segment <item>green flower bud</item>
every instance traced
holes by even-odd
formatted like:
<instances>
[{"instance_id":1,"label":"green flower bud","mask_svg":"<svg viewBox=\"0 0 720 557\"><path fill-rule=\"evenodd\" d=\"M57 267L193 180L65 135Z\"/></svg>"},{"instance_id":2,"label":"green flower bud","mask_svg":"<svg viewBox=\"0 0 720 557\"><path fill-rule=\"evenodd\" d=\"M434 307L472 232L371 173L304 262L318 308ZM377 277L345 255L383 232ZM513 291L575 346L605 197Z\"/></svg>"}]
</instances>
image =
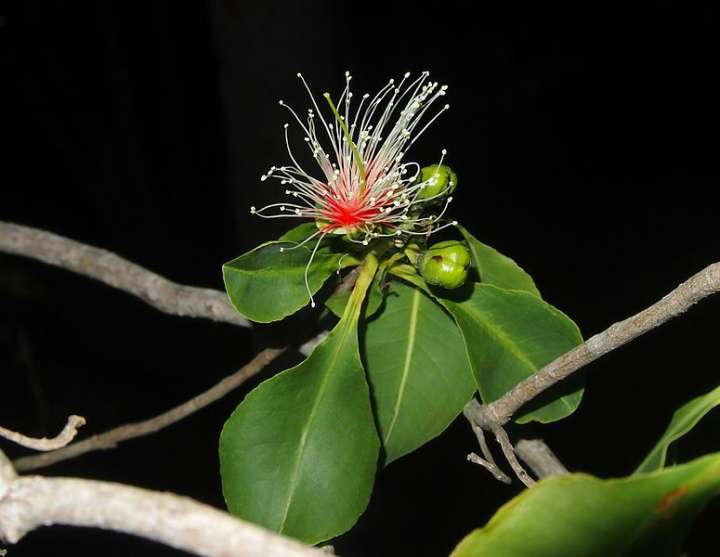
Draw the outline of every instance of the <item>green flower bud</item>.
<instances>
[{"instance_id":1,"label":"green flower bud","mask_svg":"<svg viewBox=\"0 0 720 557\"><path fill-rule=\"evenodd\" d=\"M445 165L438 165L434 165L423 167L418 174L417 183L426 182L424 186L420 191L418 195L418 199L428 199L441 194L449 195L454 191L457 185L457 175L451 168Z\"/></svg>"},{"instance_id":2,"label":"green flower bud","mask_svg":"<svg viewBox=\"0 0 720 557\"><path fill-rule=\"evenodd\" d=\"M428 284L449 289L454 289L463 285L466 280L471 259L470 254L466 246L460 241L453 240L436 243L425 251L419 259L418 266L420 273Z\"/></svg>"}]
</instances>

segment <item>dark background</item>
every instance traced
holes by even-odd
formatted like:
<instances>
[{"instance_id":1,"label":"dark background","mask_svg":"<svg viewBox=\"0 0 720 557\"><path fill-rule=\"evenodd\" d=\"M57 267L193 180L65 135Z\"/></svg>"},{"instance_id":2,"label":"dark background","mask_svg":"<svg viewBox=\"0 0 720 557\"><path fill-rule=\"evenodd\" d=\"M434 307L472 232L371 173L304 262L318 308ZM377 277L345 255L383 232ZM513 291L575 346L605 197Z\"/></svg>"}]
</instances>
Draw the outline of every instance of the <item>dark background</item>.
<instances>
[{"instance_id":1,"label":"dark background","mask_svg":"<svg viewBox=\"0 0 720 557\"><path fill-rule=\"evenodd\" d=\"M108 249L179 282L221 288L220 264L278 233L290 224L251 218L247 208L280 199L280 185L258 179L269 166L287 161L281 132L288 115L275 102L281 98L302 109L307 101L294 75L301 70L317 91L341 91L344 69L353 71L355 91L377 90L389 77L428 69L449 87L450 109L416 147L415 156L423 164L434 162L444 146L461 182L453 214L480 238L518 260L535 278L546 299L573 317L587 337L642 309L720 256L716 199L720 88L716 82L720 17L714 3L644 2L616 8L587 2L578 7L447 1L433 4L387 1L377 4L332 1L228 2L16 2L0 10L1 118L0 219L32 225ZM0 254L0 424L30 433L53 435L71 411L88 417L84 435L153 415L196 394L240 366L270 340L295 342L297 328L255 330L162 315L135 299L84 278L28 260ZM687 314L589 366L585 399L578 413L556 425L513 429L512 436L543 435L569 467L605 477L628 474L663 431L674 408L717 385L720 298L708 299ZM445 555L465 533L487 521L497 507L520 490L499 484L464 460L475 443L467 425L458 421L441 437L380 473L371 503L355 529L334 542L340 555ZM221 507L216 440L223 422L248 389L243 389L162 433L52 467L46 473L98 478L182 493ZM18 557L64 548L76 555L178 555L172 550L119 534L57 527L34 532L11 551ZM709 416L680 446L681 461L718 449L718 414ZM711 555L704 545L720 515L716 502L698 523L689 541L689 555ZM263 378L296 360L290 355ZM21 452L4 443L12 457Z\"/></svg>"}]
</instances>

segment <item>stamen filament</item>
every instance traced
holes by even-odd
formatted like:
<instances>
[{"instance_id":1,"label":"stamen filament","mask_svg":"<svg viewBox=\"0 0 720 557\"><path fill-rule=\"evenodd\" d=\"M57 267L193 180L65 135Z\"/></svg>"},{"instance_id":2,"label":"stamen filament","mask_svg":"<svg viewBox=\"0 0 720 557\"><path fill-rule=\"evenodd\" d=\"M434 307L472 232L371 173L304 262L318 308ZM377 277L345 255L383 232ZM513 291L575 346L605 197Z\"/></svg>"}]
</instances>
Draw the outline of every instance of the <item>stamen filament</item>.
<instances>
[{"instance_id":1,"label":"stamen filament","mask_svg":"<svg viewBox=\"0 0 720 557\"><path fill-rule=\"evenodd\" d=\"M357 147L353 141L346 124L340 115L337 109L331 99L329 93L325 92L323 95L330 107L337 121L341 127L346 140L352 151L355 162L358 167L360 173L361 183L360 194L364 196L366 185L366 171L361 157L358 151Z\"/></svg>"},{"instance_id":2,"label":"stamen filament","mask_svg":"<svg viewBox=\"0 0 720 557\"><path fill-rule=\"evenodd\" d=\"M300 218L315 221L318 227L304 241L288 250L307 245L310 240L316 240L303 275L311 305L316 304L310 289L310 271L320 245L328 234L342 234L346 242L367 246L374 240L386 238L385 244L401 247L414 237L427 236L456 223L444 219L451 199L448 189L424 198L419 194L428 186L429 180L418 181L421 169L417 162L404 160L410 148L449 106L437 107L438 100L446 94L447 87L431 80L429 72L424 71L412 79L408 72L397 82L391 78L375 95L363 94L359 101L354 102L350 84L352 76L346 71L345 87L338 98L339 111L328 92L323 95L333 115L335 122L318 104L303 76L298 75L311 100L304 116L280 100L280 105L290 112L303 134L303 140L322 172L321 176L312 176L301 166L292 149L288 130L289 124L285 124L284 137L291 164L277 167L273 165L260 179L274 178L280 181L288 202L271 204L259 208L251 207L251 213L263 218ZM440 165L446 153L443 148Z\"/></svg>"}]
</instances>

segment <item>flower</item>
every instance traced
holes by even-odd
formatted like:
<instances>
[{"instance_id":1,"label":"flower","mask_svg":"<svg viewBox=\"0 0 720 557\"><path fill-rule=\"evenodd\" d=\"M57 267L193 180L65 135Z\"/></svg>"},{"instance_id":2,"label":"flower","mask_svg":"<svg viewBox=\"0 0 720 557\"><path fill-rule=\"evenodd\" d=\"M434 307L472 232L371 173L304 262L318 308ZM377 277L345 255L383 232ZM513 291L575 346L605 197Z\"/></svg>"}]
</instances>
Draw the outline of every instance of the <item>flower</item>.
<instances>
[{"instance_id":1,"label":"flower","mask_svg":"<svg viewBox=\"0 0 720 557\"><path fill-rule=\"evenodd\" d=\"M435 177L431 176L424 180L418 162L403 162L407 151L436 119L450 107L446 104L426 119L436 101L446 94L447 87L429 79L429 72L425 71L413 80L407 72L397 85L393 78L373 96L364 93L357 105L350 87L351 75L345 72L346 85L338 100L339 111L327 92L323 95L334 118L327 121L302 74L297 73L313 103L304 121L295 110L280 99L279 104L289 110L304 133L304 139L323 176L317 177L305 171L294 155L288 134L289 123L284 125L286 145L292 165L273 167L260 179L277 178L286 188L284 193L293 199L286 203L274 203L258 209L251 207L251 213L264 218L296 217L316 220L318 230L299 245L320 236L311 256L309 267L318 246L326 234L345 234L348 240L366 245L374 238L395 236L398 246L404 245L404 238L414 235L426 236L442 228L457 224L441 220L453 198L447 194L454 184L434 195L421 195L422 190L434 186ZM326 137L330 146L326 151L318 136ZM436 201L445 198L441 208ZM443 149L439 165L447 152Z\"/></svg>"}]
</instances>

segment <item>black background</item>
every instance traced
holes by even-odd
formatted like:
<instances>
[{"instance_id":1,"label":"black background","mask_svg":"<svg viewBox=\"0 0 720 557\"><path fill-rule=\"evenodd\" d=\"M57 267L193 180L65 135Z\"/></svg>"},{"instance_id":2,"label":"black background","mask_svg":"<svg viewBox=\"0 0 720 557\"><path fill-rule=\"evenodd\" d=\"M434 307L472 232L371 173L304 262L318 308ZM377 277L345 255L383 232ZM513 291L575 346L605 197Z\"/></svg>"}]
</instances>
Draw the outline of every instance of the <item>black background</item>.
<instances>
[{"instance_id":1,"label":"black background","mask_svg":"<svg viewBox=\"0 0 720 557\"><path fill-rule=\"evenodd\" d=\"M390 77L426 69L448 86L451 108L418 144L415 156L423 164L434 162L444 146L462 182L452 213L481 239L517 259L535 278L546 299L572 316L587 337L646 307L719 256L716 194L720 88L716 82L720 15L712 3L640 2L616 8L588 2L575 6L456 2L433 3L241 2L16 2L0 11L1 116L0 218L45 229L114 251L178 282L221 288L220 264L264 240L278 236L289 223L250 218L247 208L279 199L279 184L258 180L268 166L286 162L281 128L288 116L276 103L281 98L302 109L307 101L294 74L301 70L317 92L341 90L345 69L353 71L355 91L375 91ZM253 330L163 315L131 297L81 277L28 260L0 254L0 424L30 433L52 435L72 411L88 417L84 435L150 416L192 396L240 366L267 342L293 342L307 322L301 317L290 327ZM717 385L718 297L588 367L586 400L575 415L553 426L513 428L512 436L543 435L569 467L605 477L628 474L662 432L674 408ZM445 555L464 534L487 521L497 507L520 490L499 484L464 460L474 441L467 425L458 420L443 436L379 473L371 504L355 528L334 542L340 555ZM217 460L217 437L223 422L248 389L243 389L162 433L52 467L46 473L97 478L183 493L222 507ZM138 539L97 531L55 528L34 532L11 551L19 557L64 548L76 555L175 555L180 553ZM709 416L680 446L681 461L718 449L718 414ZM704 546L720 513L716 502L697 524L688 543L689 555L712 555ZM289 355L262 378L298 359ZM22 453L6 443L2 446L14 457Z\"/></svg>"}]
</instances>

